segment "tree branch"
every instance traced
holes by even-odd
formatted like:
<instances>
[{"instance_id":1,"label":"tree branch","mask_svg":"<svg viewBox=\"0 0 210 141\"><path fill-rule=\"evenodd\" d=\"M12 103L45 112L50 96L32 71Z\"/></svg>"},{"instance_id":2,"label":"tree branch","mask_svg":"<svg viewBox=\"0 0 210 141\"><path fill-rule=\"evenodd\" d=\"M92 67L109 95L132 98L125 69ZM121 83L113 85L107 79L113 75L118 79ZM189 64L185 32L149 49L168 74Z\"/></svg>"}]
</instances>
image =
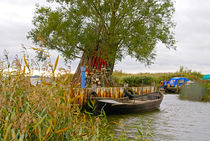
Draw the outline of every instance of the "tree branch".
<instances>
[{"instance_id":1,"label":"tree branch","mask_svg":"<svg viewBox=\"0 0 210 141\"><path fill-rule=\"evenodd\" d=\"M97 12L98 16L102 21L104 25L105 30L108 31L108 27L107 29L108 26L105 21L101 13L100 14L100 9L99 11L94 3L93 1L91 4L95 11Z\"/></svg>"}]
</instances>

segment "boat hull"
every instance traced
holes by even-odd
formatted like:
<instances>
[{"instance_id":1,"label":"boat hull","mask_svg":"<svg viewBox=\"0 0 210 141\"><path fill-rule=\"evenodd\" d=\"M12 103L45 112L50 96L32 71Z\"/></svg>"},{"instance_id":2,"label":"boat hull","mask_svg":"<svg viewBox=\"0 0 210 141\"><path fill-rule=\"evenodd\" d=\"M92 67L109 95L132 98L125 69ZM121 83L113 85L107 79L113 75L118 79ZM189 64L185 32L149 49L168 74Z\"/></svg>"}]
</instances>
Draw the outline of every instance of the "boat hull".
<instances>
[{"instance_id":1,"label":"boat hull","mask_svg":"<svg viewBox=\"0 0 210 141\"><path fill-rule=\"evenodd\" d=\"M128 99L123 101L117 100L115 101L117 102L105 102L102 100L101 102L99 99L98 104L100 110L104 110L107 114L124 114L135 113L139 113L143 112L152 111L158 109L159 109L161 103L163 99L163 94L158 92L159 93L153 93L138 97L139 98L132 99Z\"/></svg>"}]
</instances>

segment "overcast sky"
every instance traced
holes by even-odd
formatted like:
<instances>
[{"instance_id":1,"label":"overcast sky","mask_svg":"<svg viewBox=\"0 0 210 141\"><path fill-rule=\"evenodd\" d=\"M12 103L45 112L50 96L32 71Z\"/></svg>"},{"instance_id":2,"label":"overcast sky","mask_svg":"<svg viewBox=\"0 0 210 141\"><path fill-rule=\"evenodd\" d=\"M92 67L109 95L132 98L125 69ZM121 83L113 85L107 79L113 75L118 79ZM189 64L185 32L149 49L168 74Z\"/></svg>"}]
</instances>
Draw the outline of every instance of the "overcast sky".
<instances>
[{"instance_id":1,"label":"overcast sky","mask_svg":"<svg viewBox=\"0 0 210 141\"><path fill-rule=\"evenodd\" d=\"M175 6L176 10L175 14L174 19L176 23L175 35L177 42L177 50L170 50L166 48L162 45L156 48L157 55L153 65L147 67L143 64L135 61L135 59L131 59L130 57L126 57L122 62L118 62L115 67L115 69L120 70L124 72L134 73L145 72L174 72L178 70L180 66L183 66L194 71L198 71L204 74L210 73L210 7L210 0L176 0ZM10 59L14 58L15 54L20 54L21 50L21 43L28 47L33 46L31 42L26 39L27 32L32 28L32 20L34 13L35 8L35 4L38 3L41 5L46 4L44 0L0 0L0 55L2 59L4 49L8 50ZM78 61L76 61L71 64L72 66L72 70L75 70L78 63ZM64 65L62 58L60 61L60 65ZM56 56L56 52L53 52L53 56ZM28 52L31 54L32 50Z\"/></svg>"}]
</instances>

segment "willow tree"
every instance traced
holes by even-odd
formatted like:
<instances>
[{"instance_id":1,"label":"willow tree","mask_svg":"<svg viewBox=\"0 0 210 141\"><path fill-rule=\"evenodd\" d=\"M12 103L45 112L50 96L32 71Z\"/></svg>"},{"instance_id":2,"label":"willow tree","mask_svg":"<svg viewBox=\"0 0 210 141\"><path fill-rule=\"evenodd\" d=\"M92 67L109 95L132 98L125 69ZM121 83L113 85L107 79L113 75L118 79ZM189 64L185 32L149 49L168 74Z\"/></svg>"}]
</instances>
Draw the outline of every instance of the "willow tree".
<instances>
[{"instance_id":1,"label":"willow tree","mask_svg":"<svg viewBox=\"0 0 210 141\"><path fill-rule=\"evenodd\" d=\"M114 65L117 60L120 61L124 56L128 55L143 63L151 64L155 56L154 49L157 44L160 43L164 44L167 48L174 48L175 40L173 30L174 26L173 17L174 9L173 0L48 0L49 5L53 3L53 6L44 7L42 6L37 7L33 21L34 28L29 32L28 37L31 38L36 45L43 45L43 40L38 39L39 35L43 37L45 46L49 49L59 51L67 61L71 61L77 58L81 58L78 68L73 79L73 82L80 82L80 65L86 66L87 74L87 84L93 83L97 82L100 85L110 86L110 77L113 71ZM43 59L43 53L39 52L38 56Z\"/></svg>"}]
</instances>

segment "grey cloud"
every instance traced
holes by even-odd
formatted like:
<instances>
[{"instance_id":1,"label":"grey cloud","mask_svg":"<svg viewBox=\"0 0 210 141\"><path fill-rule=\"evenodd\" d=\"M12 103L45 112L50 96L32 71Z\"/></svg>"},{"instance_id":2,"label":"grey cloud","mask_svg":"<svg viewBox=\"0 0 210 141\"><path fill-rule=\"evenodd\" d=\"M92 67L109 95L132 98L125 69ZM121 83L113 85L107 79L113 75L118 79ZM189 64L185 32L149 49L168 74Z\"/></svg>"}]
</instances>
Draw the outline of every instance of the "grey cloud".
<instances>
[{"instance_id":1,"label":"grey cloud","mask_svg":"<svg viewBox=\"0 0 210 141\"><path fill-rule=\"evenodd\" d=\"M210 16L210 1L203 0L199 1L195 0L177 0L176 5L175 22L176 20L177 26L175 31L176 35L176 40L178 41L177 46L177 51L169 50L162 46L157 48L156 53L157 51L157 56L154 64L149 67L144 67L144 65L135 61L135 59L130 59L126 58L124 61L127 63L121 63L117 64L117 68L127 71L138 72L144 71L155 72L159 72L176 71L180 66L184 66L190 69L201 72L206 73L210 72L210 62L208 61L210 56Z\"/></svg>"},{"instance_id":2,"label":"grey cloud","mask_svg":"<svg viewBox=\"0 0 210 141\"><path fill-rule=\"evenodd\" d=\"M148 67L141 63L137 62L129 57L124 57L126 58L116 64L115 69L119 70L123 70L125 72L135 73L144 72L173 72L178 70L180 66L184 66L190 69L202 72L203 73L210 73L210 63L209 59L210 55L210 8L210 1L204 0L176 0L176 10L174 19L177 24L175 31L175 35L177 42L177 50L175 51L171 49L170 50L166 48L162 45L158 45L156 50L157 56L154 64ZM21 43L26 44L26 46L30 46L32 43L26 39L27 32L29 31L32 25L31 21L35 7L35 3L46 4L46 0L11 0L2 2L0 2L0 7L2 3L6 3L12 7L11 11L4 11L0 13L0 55L5 48L8 49L11 55L9 56L13 56L17 53L19 54L21 50ZM80 60L77 60L71 63L74 72ZM52 60L55 60L58 54L57 52L52 52ZM62 56L59 62L60 66L65 66ZM33 54L33 51L29 51L29 53Z\"/></svg>"}]
</instances>

